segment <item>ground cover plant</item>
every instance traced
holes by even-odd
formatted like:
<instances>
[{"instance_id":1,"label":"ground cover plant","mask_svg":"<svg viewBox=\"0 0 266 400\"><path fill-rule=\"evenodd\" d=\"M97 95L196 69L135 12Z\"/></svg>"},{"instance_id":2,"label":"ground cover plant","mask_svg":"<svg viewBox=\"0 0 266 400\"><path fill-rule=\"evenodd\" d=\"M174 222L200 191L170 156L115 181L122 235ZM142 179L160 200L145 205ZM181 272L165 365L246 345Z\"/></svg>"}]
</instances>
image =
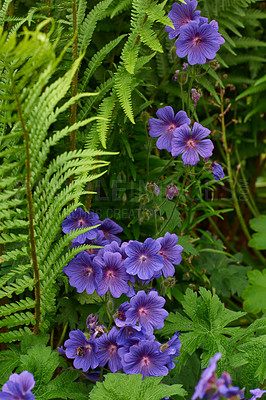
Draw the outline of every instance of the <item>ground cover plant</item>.
<instances>
[{"instance_id":1,"label":"ground cover plant","mask_svg":"<svg viewBox=\"0 0 266 400\"><path fill-rule=\"evenodd\" d=\"M265 397L266 280L265 273L265 138L265 67L266 55L264 33L266 15L265 2L253 0L101 0L1 0L0 5L0 155L1 159L0 202L0 298L0 399L27 400L69 399L112 400L212 399L253 400Z\"/></svg>"}]
</instances>

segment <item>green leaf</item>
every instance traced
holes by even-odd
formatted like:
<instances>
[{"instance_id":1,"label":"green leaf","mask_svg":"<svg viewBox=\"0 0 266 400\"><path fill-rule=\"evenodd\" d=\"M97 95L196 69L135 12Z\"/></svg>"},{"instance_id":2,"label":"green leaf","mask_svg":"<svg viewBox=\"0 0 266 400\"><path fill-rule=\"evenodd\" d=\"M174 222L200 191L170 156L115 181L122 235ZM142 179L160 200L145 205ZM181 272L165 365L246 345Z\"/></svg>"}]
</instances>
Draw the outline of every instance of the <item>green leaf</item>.
<instances>
[{"instance_id":1,"label":"green leaf","mask_svg":"<svg viewBox=\"0 0 266 400\"><path fill-rule=\"evenodd\" d=\"M190 289L187 289L184 299L182 303L186 317L179 313L170 313L165 322L165 327L159 332L165 336L171 335L177 330L181 332L180 338L182 346L179 358L178 369L186 362L188 356L194 353L199 347L203 347L202 363L202 367L206 367L211 357L216 353L220 351L225 354L225 344L230 341L229 336L232 336L234 332L237 332L239 328L225 328L230 323L236 320L246 314L243 312L235 312L225 308L219 299L217 295L212 295L211 292L201 287L198 295Z\"/></svg>"},{"instance_id":2,"label":"green leaf","mask_svg":"<svg viewBox=\"0 0 266 400\"><path fill-rule=\"evenodd\" d=\"M115 89L120 102L122 108L129 119L133 124L135 123L134 118L132 104L132 91L134 87L133 83L133 79L131 74L123 68L119 68L121 69L117 71L115 78Z\"/></svg>"},{"instance_id":3,"label":"green leaf","mask_svg":"<svg viewBox=\"0 0 266 400\"><path fill-rule=\"evenodd\" d=\"M87 292L85 291L82 293L77 293L75 296L75 297L79 302L81 305L88 304L92 304L99 303L103 302L103 297L100 296L95 292L91 294L87 294Z\"/></svg>"},{"instance_id":4,"label":"green leaf","mask_svg":"<svg viewBox=\"0 0 266 400\"><path fill-rule=\"evenodd\" d=\"M248 277L250 285L246 287L242 294L244 301L244 308L249 312L257 313L261 311L266 313L266 304L265 300L266 296L265 297L266 291L266 269L262 270L264 271L254 270L248 272Z\"/></svg>"},{"instance_id":5,"label":"green leaf","mask_svg":"<svg viewBox=\"0 0 266 400\"><path fill-rule=\"evenodd\" d=\"M265 250L266 248L266 215L262 215L258 218L255 218L250 220L250 227L258 233L253 234L251 239L248 243L250 247L256 248L258 250Z\"/></svg>"},{"instance_id":6,"label":"green leaf","mask_svg":"<svg viewBox=\"0 0 266 400\"><path fill-rule=\"evenodd\" d=\"M182 397L186 396L186 392L181 385L174 385L170 386L160 383L163 377L146 377L142 380L142 374L132 375L121 374L115 373L117 374L107 374L103 383L97 382L96 385L90 393L89 400L160 400L164 397L167 397L175 394Z\"/></svg>"}]
</instances>

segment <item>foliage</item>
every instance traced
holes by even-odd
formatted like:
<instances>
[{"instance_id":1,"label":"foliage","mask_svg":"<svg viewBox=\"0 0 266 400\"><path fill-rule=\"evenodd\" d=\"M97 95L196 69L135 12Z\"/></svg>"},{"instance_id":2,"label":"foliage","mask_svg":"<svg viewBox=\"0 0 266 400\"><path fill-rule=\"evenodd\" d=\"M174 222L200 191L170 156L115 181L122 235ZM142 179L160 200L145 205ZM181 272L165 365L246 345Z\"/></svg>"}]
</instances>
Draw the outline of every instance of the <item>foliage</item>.
<instances>
[{"instance_id":1,"label":"foliage","mask_svg":"<svg viewBox=\"0 0 266 400\"><path fill-rule=\"evenodd\" d=\"M247 286L242 294L244 301L244 308L249 312L257 313L261 311L265 313L265 303L264 298L265 300L266 278L266 269L262 270L264 271L255 270L248 272L248 276L250 284L251 285Z\"/></svg>"},{"instance_id":2,"label":"foliage","mask_svg":"<svg viewBox=\"0 0 266 400\"><path fill-rule=\"evenodd\" d=\"M104 382L96 384L95 388L90 392L90 400L97 400L101 399L106 400L160 400L164 397L174 395L176 394L183 398L186 392L179 384L169 386L164 384L160 384L162 377L145 377L143 381L141 373L136 375L114 374L107 374Z\"/></svg>"},{"instance_id":3,"label":"foliage","mask_svg":"<svg viewBox=\"0 0 266 400\"><path fill-rule=\"evenodd\" d=\"M252 238L249 242L249 246L255 248L259 250L265 250L266 246L266 235L265 230L266 216L262 215L258 218L257 218L250 220L250 227L258 233L252 234Z\"/></svg>"}]
</instances>

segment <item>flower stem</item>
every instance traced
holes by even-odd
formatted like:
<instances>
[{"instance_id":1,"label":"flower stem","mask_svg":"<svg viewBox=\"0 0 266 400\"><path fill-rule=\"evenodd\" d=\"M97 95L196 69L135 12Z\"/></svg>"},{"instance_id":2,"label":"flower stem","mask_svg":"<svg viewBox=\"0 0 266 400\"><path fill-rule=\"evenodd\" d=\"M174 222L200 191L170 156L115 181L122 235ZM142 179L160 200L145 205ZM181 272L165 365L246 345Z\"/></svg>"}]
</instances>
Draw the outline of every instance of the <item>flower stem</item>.
<instances>
[{"instance_id":1,"label":"flower stem","mask_svg":"<svg viewBox=\"0 0 266 400\"><path fill-rule=\"evenodd\" d=\"M64 340L68 325L68 322L66 322L66 324L64 326L63 331L58 342L57 347L60 347L62 345L63 341Z\"/></svg>"}]
</instances>

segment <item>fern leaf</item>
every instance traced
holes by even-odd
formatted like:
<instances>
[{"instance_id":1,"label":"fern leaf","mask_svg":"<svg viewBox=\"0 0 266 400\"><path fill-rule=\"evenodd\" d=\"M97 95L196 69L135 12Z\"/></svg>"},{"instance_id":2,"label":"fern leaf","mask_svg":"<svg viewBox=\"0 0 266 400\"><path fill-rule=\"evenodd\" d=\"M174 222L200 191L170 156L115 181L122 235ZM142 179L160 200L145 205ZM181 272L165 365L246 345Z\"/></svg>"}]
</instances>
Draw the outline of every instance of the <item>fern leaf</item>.
<instances>
[{"instance_id":1,"label":"fern leaf","mask_svg":"<svg viewBox=\"0 0 266 400\"><path fill-rule=\"evenodd\" d=\"M29 312L25 312L27 313L16 313L6 317L0 320L0 328L4 327L5 325L7 328L11 328L20 325L25 325L34 324L35 319L33 314Z\"/></svg>"},{"instance_id":2,"label":"fern leaf","mask_svg":"<svg viewBox=\"0 0 266 400\"><path fill-rule=\"evenodd\" d=\"M151 23L148 21L144 23L140 29L139 34L140 32L141 41L145 44L150 48L155 51L157 51L163 53L163 49L159 41L156 36L155 32L151 29Z\"/></svg>"},{"instance_id":3,"label":"fern leaf","mask_svg":"<svg viewBox=\"0 0 266 400\"><path fill-rule=\"evenodd\" d=\"M126 35L120 35L119 37L110 42L106 45L93 56L84 72L81 85L81 91L83 91L96 70L101 64L104 59L121 41Z\"/></svg>"},{"instance_id":4,"label":"fern leaf","mask_svg":"<svg viewBox=\"0 0 266 400\"><path fill-rule=\"evenodd\" d=\"M113 9L111 14L110 17L111 19L115 16L119 14L123 11L129 9L132 3L132 0L121 0L121 2L120 0L114 9Z\"/></svg>"},{"instance_id":5,"label":"fern leaf","mask_svg":"<svg viewBox=\"0 0 266 400\"><path fill-rule=\"evenodd\" d=\"M108 7L112 2L114 0L103 0L94 7L93 9L87 16L83 22L80 28L80 33L78 37L78 44L80 51L81 52L82 52L86 49L90 42L98 21L101 20L102 16Z\"/></svg>"},{"instance_id":6,"label":"fern leaf","mask_svg":"<svg viewBox=\"0 0 266 400\"><path fill-rule=\"evenodd\" d=\"M99 120L98 120L96 124L97 124L97 130L100 141L103 147L106 148L106 139L108 130L111 120L114 109L116 105L116 97L113 93L112 95L104 99L100 106L99 107L99 112L98 116L103 118Z\"/></svg>"},{"instance_id":7,"label":"fern leaf","mask_svg":"<svg viewBox=\"0 0 266 400\"><path fill-rule=\"evenodd\" d=\"M210 93L213 95L218 105L219 103L220 105L220 100L215 90L215 88L213 84L205 77L199 77L201 78L197 78L197 82L203 87Z\"/></svg>"},{"instance_id":8,"label":"fern leaf","mask_svg":"<svg viewBox=\"0 0 266 400\"><path fill-rule=\"evenodd\" d=\"M133 88L133 81L132 76L129 72L122 68L120 68L117 72L115 78L115 89L120 103L122 108L129 119L133 124L135 123L134 118L132 104L132 100L131 96Z\"/></svg>"},{"instance_id":9,"label":"fern leaf","mask_svg":"<svg viewBox=\"0 0 266 400\"><path fill-rule=\"evenodd\" d=\"M0 11L0 26L3 26L5 21L5 18L7 14L9 6L12 1L13 0L5 0Z\"/></svg>"},{"instance_id":10,"label":"fern leaf","mask_svg":"<svg viewBox=\"0 0 266 400\"><path fill-rule=\"evenodd\" d=\"M164 25L168 25L174 28L174 27L171 20L170 20L168 16L166 16L161 6L161 3L160 5L153 3L152 3L149 8L146 9L145 12L149 17L152 22L159 22Z\"/></svg>"},{"instance_id":11,"label":"fern leaf","mask_svg":"<svg viewBox=\"0 0 266 400\"><path fill-rule=\"evenodd\" d=\"M122 52L121 57L124 63L124 65L126 69L130 74L134 74L135 66L137 61L138 55L140 48L140 44L137 44L137 34L132 34L129 36L128 40L125 45Z\"/></svg>"},{"instance_id":12,"label":"fern leaf","mask_svg":"<svg viewBox=\"0 0 266 400\"><path fill-rule=\"evenodd\" d=\"M10 303L0 307L0 312L1 316L4 316L9 315L12 313L16 313L19 311L30 309L35 307L35 303L34 300L28 297L24 298L26 299L22 299L18 301L15 303Z\"/></svg>"},{"instance_id":13,"label":"fern leaf","mask_svg":"<svg viewBox=\"0 0 266 400\"><path fill-rule=\"evenodd\" d=\"M0 333L0 341L3 343L8 343L21 340L22 338L25 334L25 332L29 334L32 334L32 331L27 327L23 328L25 329L21 328L14 330L12 330L8 332Z\"/></svg>"},{"instance_id":14,"label":"fern leaf","mask_svg":"<svg viewBox=\"0 0 266 400\"><path fill-rule=\"evenodd\" d=\"M87 4L87 0L78 0L77 15L77 24L78 30L81 25L85 17L86 10Z\"/></svg>"}]
</instances>

